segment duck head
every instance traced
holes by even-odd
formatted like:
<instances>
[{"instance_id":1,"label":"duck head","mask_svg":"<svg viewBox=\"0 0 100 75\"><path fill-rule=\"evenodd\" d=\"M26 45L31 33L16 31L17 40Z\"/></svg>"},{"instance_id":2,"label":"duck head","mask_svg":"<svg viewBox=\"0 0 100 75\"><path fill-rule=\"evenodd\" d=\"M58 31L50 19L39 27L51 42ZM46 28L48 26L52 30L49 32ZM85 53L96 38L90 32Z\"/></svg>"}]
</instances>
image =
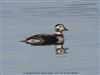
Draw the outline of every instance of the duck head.
<instances>
[{"instance_id":1,"label":"duck head","mask_svg":"<svg viewBox=\"0 0 100 75\"><path fill-rule=\"evenodd\" d=\"M68 31L67 27L66 29L65 26L62 24L56 24L55 27L55 32L56 34L60 34L64 31Z\"/></svg>"}]
</instances>

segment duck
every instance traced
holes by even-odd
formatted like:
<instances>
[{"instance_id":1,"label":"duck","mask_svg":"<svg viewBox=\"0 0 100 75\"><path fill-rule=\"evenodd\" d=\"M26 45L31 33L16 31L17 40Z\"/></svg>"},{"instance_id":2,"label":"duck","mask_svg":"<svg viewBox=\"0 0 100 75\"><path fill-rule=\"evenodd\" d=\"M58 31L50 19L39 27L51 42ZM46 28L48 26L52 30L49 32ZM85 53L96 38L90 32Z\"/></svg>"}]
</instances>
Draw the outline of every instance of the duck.
<instances>
[{"instance_id":1,"label":"duck","mask_svg":"<svg viewBox=\"0 0 100 75\"><path fill-rule=\"evenodd\" d=\"M64 36L63 31L68 31L67 27L66 29L64 25L65 24L56 24L54 27L55 32L52 34L40 34L34 35L29 37L24 40L20 41L21 42L26 42L24 43L29 44L33 46L42 46L51 45L55 45L55 50L56 54L63 54L67 53L66 50L70 49L68 48L63 48L64 42Z\"/></svg>"}]
</instances>

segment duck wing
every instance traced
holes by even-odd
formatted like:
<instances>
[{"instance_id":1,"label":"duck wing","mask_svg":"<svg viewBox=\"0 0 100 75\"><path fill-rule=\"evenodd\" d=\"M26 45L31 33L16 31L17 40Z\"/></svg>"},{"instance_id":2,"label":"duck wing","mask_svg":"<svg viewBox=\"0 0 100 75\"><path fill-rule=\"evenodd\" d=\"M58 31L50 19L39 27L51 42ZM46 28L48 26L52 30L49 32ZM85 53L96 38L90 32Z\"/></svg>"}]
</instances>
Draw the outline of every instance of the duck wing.
<instances>
[{"instance_id":1,"label":"duck wing","mask_svg":"<svg viewBox=\"0 0 100 75\"><path fill-rule=\"evenodd\" d=\"M35 35L30 37L26 39L28 41L26 43L33 45L52 45L57 44L55 43L59 40L57 39L55 34L50 35L46 34L37 34L39 35Z\"/></svg>"},{"instance_id":2,"label":"duck wing","mask_svg":"<svg viewBox=\"0 0 100 75\"><path fill-rule=\"evenodd\" d=\"M46 34L43 34L39 36L45 41L41 44L44 45L55 45L57 43L58 39L57 39L55 34L50 34L52 35L48 34L50 35Z\"/></svg>"}]
</instances>

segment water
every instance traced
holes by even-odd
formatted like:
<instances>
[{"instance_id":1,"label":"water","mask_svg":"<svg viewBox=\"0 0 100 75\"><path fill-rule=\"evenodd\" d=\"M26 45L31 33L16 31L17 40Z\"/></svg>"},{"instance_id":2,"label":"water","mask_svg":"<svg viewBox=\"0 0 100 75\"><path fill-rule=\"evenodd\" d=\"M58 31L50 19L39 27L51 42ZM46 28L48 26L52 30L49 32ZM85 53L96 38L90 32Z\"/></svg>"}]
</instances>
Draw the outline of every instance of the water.
<instances>
[{"instance_id":1,"label":"water","mask_svg":"<svg viewBox=\"0 0 100 75\"><path fill-rule=\"evenodd\" d=\"M98 1L96 0L76 0L64 1L66 0L58 1L43 1L43 2L38 0L30 2L32 1L27 2L23 0L22 1L18 1L14 0L15 1L9 0L4 0L4 2L2 2L2 23L3 37L2 35L3 40L2 47L3 47L2 52L2 62L3 62L2 66L3 74L21 74L25 72L76 72L80 74L98 74L99 72L99 33L98 14L99 16L98 10L99 12L98 5ZM69 48L68 54L62 55L56 55L55 52L55 47L53 46L38 46L40 47L35 46L31 46L24 43L18 42L28 37L29 36L42 33L48 33L50 34L54 33L54 25L58 23L63 23L68 30L69 28L69 32L64 32L65 38L65 42L64 46L65 48Z\"/></svg>"}]
</instances>

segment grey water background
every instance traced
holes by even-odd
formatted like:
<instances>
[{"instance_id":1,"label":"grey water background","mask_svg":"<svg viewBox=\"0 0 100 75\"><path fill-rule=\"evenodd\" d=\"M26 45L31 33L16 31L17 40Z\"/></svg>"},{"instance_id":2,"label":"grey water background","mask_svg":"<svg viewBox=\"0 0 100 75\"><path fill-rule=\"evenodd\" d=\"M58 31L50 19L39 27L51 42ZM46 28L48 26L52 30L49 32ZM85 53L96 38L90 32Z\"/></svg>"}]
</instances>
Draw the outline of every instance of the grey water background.
<instances>
[{"instance_id":1,"label":"grey water background","mask_svg":"<svg viewBox=\"0 0 100 75\"><path fill-rule=\"evenodd\" d=\"M69 0L71 1L65 0L59 1L54 0L48 1L50 0L45 1L35 0L33 1L31 0L27 2L23 2L27 0L25 0L19 1L13 0L4 0L4 2L2 2L2 29L3 36L1 37L3 38L2 49L2 62L3 69L2 67L3 73L4 75L11 74L21 74L24 72L76 72L80 74L95 74L93 75L99 74L99 25L98 21L99 15L99 7L98 0ZM42 33L53 34L54 32L54 25L58 23L63 23L69 30L68 32L64 32L65 38L65 42L64 46L65 48L69 48L68 53L63 55L56 55L55 52L55 47L53 46L31 46L27 44L19 42L20 41L28 37L29 36Z\"/></svg>"}]
</instances>

